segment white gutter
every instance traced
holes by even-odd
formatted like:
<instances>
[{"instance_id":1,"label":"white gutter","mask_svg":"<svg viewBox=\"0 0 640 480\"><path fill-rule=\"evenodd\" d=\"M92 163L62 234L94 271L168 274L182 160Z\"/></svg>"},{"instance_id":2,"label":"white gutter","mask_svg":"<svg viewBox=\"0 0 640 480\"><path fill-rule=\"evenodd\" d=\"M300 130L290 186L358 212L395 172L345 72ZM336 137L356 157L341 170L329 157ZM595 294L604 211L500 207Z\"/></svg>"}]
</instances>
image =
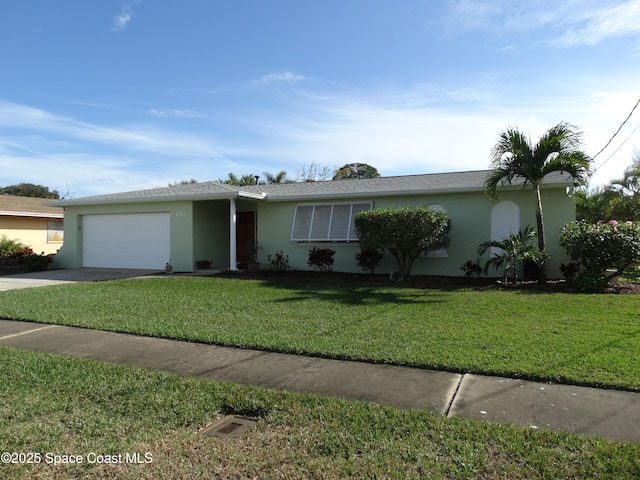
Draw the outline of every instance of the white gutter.
<instances>
[{"instance_id":1,"label":"white gutter","mask_svg":"<svg viewBox=\"0 0 640 480\"><path fill-rule=\"evenodd\" d=\"M263 192L259 193L254 193L243 191L238 192L238 197L259 200L263 200L267 197L267 193Z\"/></svg>"},{"instance_id":2,"label":"white gutter","mask_svg":"<svg viewBox=\"0 0 640 480\"><path fill-rule=\"evenodd\" d=\"M24 217L47 218L64 218L64 214L60 213L46 213L26 212L4 211L0 211L0 216L15 216Z\"/></svg>"}]
</instances>

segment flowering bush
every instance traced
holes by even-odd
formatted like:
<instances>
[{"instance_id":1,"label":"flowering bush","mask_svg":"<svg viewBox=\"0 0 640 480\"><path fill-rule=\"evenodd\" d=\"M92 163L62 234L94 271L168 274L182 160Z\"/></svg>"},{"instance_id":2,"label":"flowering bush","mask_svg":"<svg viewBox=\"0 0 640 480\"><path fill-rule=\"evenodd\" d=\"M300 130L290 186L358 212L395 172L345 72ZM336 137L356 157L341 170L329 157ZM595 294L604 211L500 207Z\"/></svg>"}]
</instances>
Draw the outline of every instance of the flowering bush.
<instances>
[{"instance_id":1,"label":"flowering bush","mask_svg":"<svg viewBox=\"0 0 640 480\"><path fill-rule=\"evenodd\" d=\"M355 228L363 249L382 251L387 249L397 261L401 280L409 275L413 262L423 253L447 247L449 241L450 219L446 213L420 206L415 208L407 207L380 209L359 212L355 218Z\"/></svg>"},{"instance_id":2,"label":"flowering bush","mask_svg":"<svg viewBox=\"0 0 640 480\"><path fill-rule=\"evenodd\" d=\"M33 250L31 248L17 240L11 240L3 235L0 239L0 258L6 258L13 257L18 258L33 254Z\"/></svg>"},{"instance_id":3,"label":"flowering bush","mask_svg":"<svg viewBox=\"0 0 640 480\"><path fill-rule=\"evenodd\" d=\"M604 223L590 224L578 221L565 225L560 231L560 244L565 248L571 259L579 265L581 270L575 283L582 289L593 291L603 290L612 278L622 273L634 265L640 263L640 223L611 221Z\"/></svg>"},{"instance_id":4,"label":"flowering bush","mask_svg":"<svg viewBox=\"0 0 640 480\"><path fill-rule=\"evenodd\" d=\"M15 267L23 264L25 258L33 255L33 250L28 246L16 240L10 240L5 236L0 237L0 266L7 267Z\"/></svg>"}]
</instances>

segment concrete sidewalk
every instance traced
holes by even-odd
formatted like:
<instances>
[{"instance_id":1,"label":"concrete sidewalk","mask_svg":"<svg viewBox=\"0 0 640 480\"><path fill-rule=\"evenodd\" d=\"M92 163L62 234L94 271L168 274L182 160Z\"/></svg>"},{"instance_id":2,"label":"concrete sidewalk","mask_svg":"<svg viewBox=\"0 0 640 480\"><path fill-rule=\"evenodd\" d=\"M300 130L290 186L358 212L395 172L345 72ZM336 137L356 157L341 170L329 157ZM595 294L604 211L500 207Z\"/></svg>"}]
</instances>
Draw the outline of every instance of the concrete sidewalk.
<instances>
[{"instance_id":1,"label":"concrete sidewalk","mask_svg":"<svg viewBox=\"0 0 640 480\"><path fill-rule=\"evenodd\" d=\"M45 324L0 320L0 345L134 366L221 381L374 402L397 407L425 409L449 417L461 417L597 436L620 441L640 442L640 393L523 381L513 379L334 360L223 347Z\"/></svg>"}]
</instances>

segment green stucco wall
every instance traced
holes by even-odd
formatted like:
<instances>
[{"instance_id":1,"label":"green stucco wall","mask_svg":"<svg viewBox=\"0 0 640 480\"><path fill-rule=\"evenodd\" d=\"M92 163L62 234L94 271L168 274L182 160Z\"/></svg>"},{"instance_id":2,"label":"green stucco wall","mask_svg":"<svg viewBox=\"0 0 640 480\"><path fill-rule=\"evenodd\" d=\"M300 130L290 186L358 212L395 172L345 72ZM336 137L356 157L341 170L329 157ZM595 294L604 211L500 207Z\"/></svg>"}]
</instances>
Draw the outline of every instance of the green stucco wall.
<instances>
[{"instance_id":1,"label":"green stucco wall","mask_svg":"<svg viewBox=\"0 0 640 480\"><path fill-rule=\"evenodd\" d=\"M409 197L387 197L372 199L374 208L386 208L396 206L412 206L438 204L445 208L451 219L450 243L446 256L420 258L414 263L412 274L460 276L463 272L460 267L468 260L476 261L478 244L491 238L490 220L492 207L498 202L490 200L481 192L471 192ZM309 250L314 246L336 250L334 271L351 272L362 272L355 261L355 254L359 252L359 245L355 243L299 243L290 239L296 205L303 202L266 202L257 204L258 218L257 240L260 246L259 259L262 265L267 265L267 256L281 250L288 256L291 267L295 269L309 269L307 262ZM566 262L568 258L558 242L558 232L563 224L575 219L575 201L566 195L564 188L543 190L543 206L546 231L547 251L551 258L548 271L549 278L560 277L559 267L561 262ZM530 224L535 228L535 198L532 190L515 189L499 193L498 201L512 201L520 206L520 227ZM387 251L377 272L387 273L398 268L395 261ZM336 199L326 203L349 202L348 199ZM490 275L500 276L501 272L492 271Z\"/></svg>"},{"instance_id":2,"label":"green stucco wall","mask_svg":"<svg viewBox=\"0 0 640 480\"><path fill-rule=\"evenodd\" d=\"M194 202L193 208L194 224L193 236L194 242L194 262L200 260L207 260L212 262L212 268L219 269L228 267L229 261L229 201L202 201L200 202Z\"/></svg>"}]
</instances>

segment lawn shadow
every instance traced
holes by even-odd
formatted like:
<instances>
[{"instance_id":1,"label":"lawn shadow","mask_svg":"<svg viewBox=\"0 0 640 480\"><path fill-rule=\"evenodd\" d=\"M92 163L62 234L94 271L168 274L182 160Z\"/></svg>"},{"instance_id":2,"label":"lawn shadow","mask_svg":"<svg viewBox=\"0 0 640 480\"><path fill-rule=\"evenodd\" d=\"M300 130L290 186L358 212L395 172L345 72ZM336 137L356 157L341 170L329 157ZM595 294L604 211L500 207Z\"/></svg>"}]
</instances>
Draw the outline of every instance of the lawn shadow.
<instances>
[{"instance_id":1,"label":"lawn shadow","mask_svg":"<svg viewBox=\"0 0 640 480\"><path fill-rule=\"evenodd\" d=\"M391 281L387 275L370 275L333 272L284 271L269 271L256 273L237 272L221 274L223 277L259 281L264 285L273 288L287 290L294 294L279 302L295 302L309 300L323 300L349 305L414 304L442 303L447 301L447 292L459 290L479 289L486 288L489 283L485 281L475 282L470 286L468 281L463 285L444 277L413 277L404 281Z\"/></svg>"}]
</instances>

